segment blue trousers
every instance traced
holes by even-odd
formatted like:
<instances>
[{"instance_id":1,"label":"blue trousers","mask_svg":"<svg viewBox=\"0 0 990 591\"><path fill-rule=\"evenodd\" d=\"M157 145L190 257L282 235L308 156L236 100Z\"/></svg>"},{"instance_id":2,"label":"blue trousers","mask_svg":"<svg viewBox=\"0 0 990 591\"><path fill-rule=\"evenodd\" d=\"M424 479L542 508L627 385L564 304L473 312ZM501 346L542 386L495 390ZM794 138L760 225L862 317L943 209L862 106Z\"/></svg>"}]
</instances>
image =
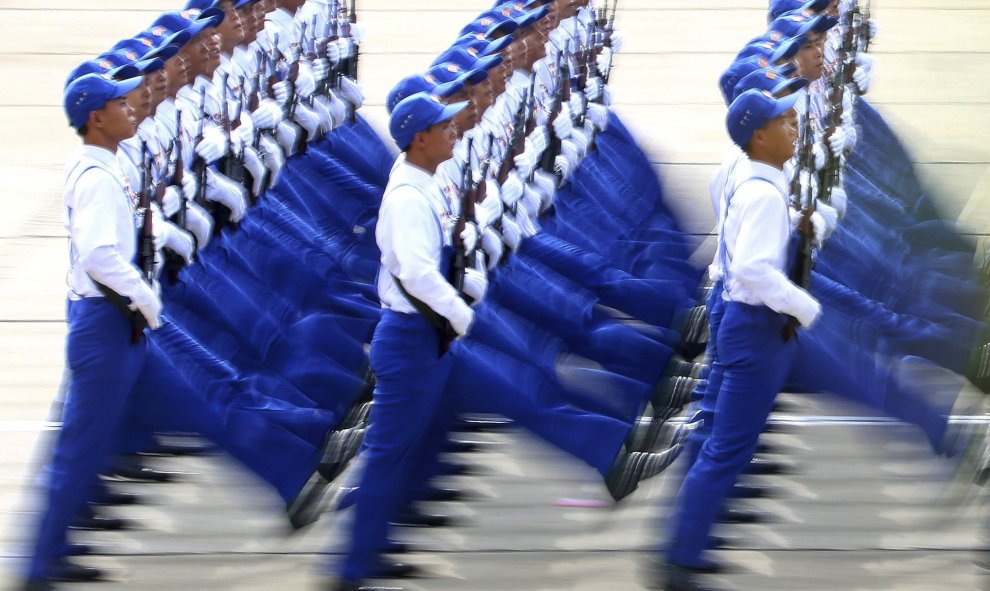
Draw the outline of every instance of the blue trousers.
<instances>
[{"instance_id":1,"label":"blue trousers","mask_svg":"<svg viewBox=\"0 0 990 591\"><path fill-rule=\"evenodd\" d=\"M751 460L775 398L783 385L796 347L796 339L784 341L782 332L787 318L765 307L727 302L717 337L717 350L724 367L722 384L719 391L712 423L712 433L702 446L699 456L686 475L679 492L672 521L672 532L667 553L669 563L696 568L703 564L702 556L713 524L725 497L739 474Z\"/></svg>"},{"instance_id":2,"label":"blue trousers","mask_svg":"<svg viewBox=\"0 0 990 591\"><path fill-rule=\"evenodd\" d=\"M725 302L722 298L724 284L720 281L713 284L706 301L709 325L709 337L705 357L708 368L703 390L698 405L698 410L691 421L701 423L688 437L685 453L686 460L683 460L685 466L693 466L703 444L711 434L714 413L724 373L724 366L718 354L717 345L717 336L725 309Z\"/></svg>"},{"instance_id":3,"label":"blue trousers","mask_svg":"<svg viewBox=\"0 0 990 591\"><path fill-rule=\"evenodd\" d=\"M438 332L420 314L403 314L384 309L372 341L370 357L371 365L377 379L369 425L362 451L366 463L355 498L355 513L349 547L340 574L343 580L358 581L370 576L387 537L389 523L406 496L410 471L422 466L430 440L429 433L435 423L446 380L451 368L451 355L439 355Z\"/></svg>"},{"instance_id":4,"label":"blue trousers","mask_svg":"<svg viewBox=\"0 0 990 591\"><path fill-rule=\"evenodd\" d=\"M224 415L170 363L169 357L155 342L145 338L132 345L130 323L114 306L101 297L69 302L66 358L71 375L63 411L63 424L42 477L47 504L39 523L27 576L31 580L45 579L52 563L60 558L66 543L66 530L73 517L81 512L99 473L107 468L124 419L139 422L148 430L170 430L200 432L241 461L275 487L288 500L300 489L318 462L319 450L270 422L255 408L245 408L228 398ZM158 331L166 331L156 338L167 336L169 323ZM235 391L230 389L223 395L230 396Z\"/></svg>"}]
</instances>

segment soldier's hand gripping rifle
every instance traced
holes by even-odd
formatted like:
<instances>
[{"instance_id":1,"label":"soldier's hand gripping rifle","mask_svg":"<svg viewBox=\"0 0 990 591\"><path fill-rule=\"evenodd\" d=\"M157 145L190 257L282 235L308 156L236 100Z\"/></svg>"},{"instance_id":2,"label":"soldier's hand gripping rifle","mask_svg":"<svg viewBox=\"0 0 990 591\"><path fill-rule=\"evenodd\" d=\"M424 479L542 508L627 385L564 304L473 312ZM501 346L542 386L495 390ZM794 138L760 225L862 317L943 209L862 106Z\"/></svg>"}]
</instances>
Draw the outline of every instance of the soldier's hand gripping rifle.
<instances>
[{"instance_id":1,"label":"soldier's hand gripping rifle","mask_svg":"<svg viewBox=\"0 0 990 591\"><path fill-rule=\"evenodd\" d=\"M137 265L143 278L149 285L153 285L154 281L155 249L154 239L153 218L151 205L152 199L152 190L151 168L153 156L149 154L146 142L142 141L141 146L142 161L141 172L141 184L139 200L139 210L142 216L142 224L138 241ZM132 343L137 344L140 340L147 322L142 313L138 311L133 311L131 320L132 324Z\"/></svg>"},{"instance_id":2,"label":"soldier's hand gripping rifle","mask_svg":"<svg viewBox=\"0 0 990 591\"><path fill-rule=\"evenodd\" d=\"M514 157L524 149L526 135L529 118L529 109L535 89L535 74L531 76L529 90L521 99L513 119L513 129L506 148L504 157L497 175L497 181L500 186L504 184L514 166Z\"/></svg>"},{"instance_id":3,"label":"soldier's hand gripping rifle","mask_svg":"<svg viewBox=\"0 0 990 591\"><path fill-rule=\"evenodd\" d=\"M792 181L791 190L801 214L797 229L798 233L798 246L796 258L790 274L791 281L806 290L810 288L814 249L814 229L811 218L815 212L816 201L810 183L814 169L814 160L813 151L814 137L811 121L810 92L806 96L805 118L802 125L797 166ZM789 317L783 333L785 341L796 334L799 323L795 317Z\"/></svg>"},{"instance_id":4,"label":"soldier's hand gripping rifle","mask_svg":"<svg viewBox=\"0 0 990 591\"><path fill-rule=\"evenodd\" d=\"M179 207L169 220L183 230L186 230L187 199L183 189L183 184L185 172L184 167L182 132L181 122L182 114L181 108L176 108L176 133L173 143L172 151L176 154L174 161L174 171L168 184L176 188L179 199ZM179 272L186 263L184 258L170 249L165 249L164 256L165 272L172 284L177 281ZM196 243L196 236L190 232L195 249Z\"/></svg>"},{"instance_id":5,"label":"soldier's hand gripping rifle","mask_svg":"<svg viewBox=\"0 0 990 591\"><path fill-rule=\"evenodd\" d=\"M209 207L206 199L207 177L207 173L208 163L200 156L194 153L194 157L191 170L195 176L197 183L197 190L194 199L195 203L205 208ZM200 92L200 102L199 107L200 115L196 137L193 145L196 146L204 139L204 127L207 116L206 107L205 87L201 87Z\"/></svg>"},{"instance_id":6,"label":"soldier's hand gripping rifle","mask_svg":"<svg viewBox=\"0 0 990 591\"><path fill-rule=\"evenodd\" d=\"M846 85L851 79L851 71L855 66L852 56L853 44L855 40L855 31L852 11L847 16L847 26L836 57L834 69L829 79L829 99L828 116L825 123L826 127L823 136L823 143L827 146L830 138L835 131L842 123ZM833 154L831 150L827 150L825 164L818 174L818 189L817 200L830 205L832 189L839 181L842 164L842 154Z\"/></svg>"},{"instance_id":7,"label":"soldier's hand gripping rifle","mask_svg":"<svg viewBox=\"0 0 990 591\"><path fill-rule=\"evenodd\" d=\"M476 220L474 207L475 203L473 193L473 168L471 163L473 148L473 136L469 136L467 142L467 152L465 161L462 166L460 215L458 217L454 227L452 239L454 250L454 256L450 273L450 281L462 298L470 304L470 299L464 291L466 269L473 267L476 261L474 250L468 252L462 235L467 227L468 223L475 224Z\"/></svg>"},{"instance_id":8,"label":"soldier's hand gripping rifle","mask_svg":"<svg viewBox=\"0 0 990 591\"><path fill-rule=\"evenodd\" d=\"M539 168L550 174L555 174L554 165L556 156L561 152L562 140L555 132L553 124L557 117L561 115L562 106L568 98L570 82L568 73L570 69L568 66L570 58L568 43L562 53L558 55L557 63L555 68L557 77L557 85L555 89L547 122L547 130L550 136L550 140L541 157Z\"/></svg>"}]
</instances>

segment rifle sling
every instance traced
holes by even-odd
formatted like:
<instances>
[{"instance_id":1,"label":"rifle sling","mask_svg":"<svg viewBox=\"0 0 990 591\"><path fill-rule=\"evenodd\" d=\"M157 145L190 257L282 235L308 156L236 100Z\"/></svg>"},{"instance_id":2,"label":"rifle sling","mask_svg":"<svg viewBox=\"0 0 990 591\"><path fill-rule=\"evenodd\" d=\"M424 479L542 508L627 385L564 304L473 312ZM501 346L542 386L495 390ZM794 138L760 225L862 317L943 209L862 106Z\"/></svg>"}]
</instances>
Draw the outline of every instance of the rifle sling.
<instances>
[{"instance_id":1,"label":"rifle sling","mask_svg":"<svg viewBox=\"0 0 990 591\"><path fill-rule=\"evenodd\" d=\"M458 336L447 319L432 309L423 302L408 292L397 277L392 273L393 280L403 295L416 310L420 314L426 319L429 324L438 330L442 339L452 340Z\"/></svg>"}]
</instances>

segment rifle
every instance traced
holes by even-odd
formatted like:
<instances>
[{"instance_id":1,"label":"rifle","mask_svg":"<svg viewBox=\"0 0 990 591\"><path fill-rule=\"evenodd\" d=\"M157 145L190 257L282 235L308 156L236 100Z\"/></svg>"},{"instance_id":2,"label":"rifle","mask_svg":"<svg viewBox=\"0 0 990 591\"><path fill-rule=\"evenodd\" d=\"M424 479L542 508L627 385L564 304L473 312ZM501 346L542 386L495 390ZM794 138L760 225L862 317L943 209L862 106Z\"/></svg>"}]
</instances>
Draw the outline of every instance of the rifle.
<instances>
[{"instance_id":1,"label":"rifle","mask_svg":"<svg viewBox=\"0 0 990 591\"><path fill-rule=\"evenodd\" d=\"M153 284L155 253L151 200L152 184L150 167L151 163L148 159L148 152L146 142L141 142L142 173L139 204L143 220L138 242L137 264L143 278L149 285ZM147 322L143 315L136 311L132 317L132 343L137 344L140 340Z\"/></svg>"},{"instance_id":2,"label":"rifle","mask_svg":"<svg viewBox=\"0 0 990 591\"><path fill-rule=\"evenodd\" d=\"M227 91L228 76L224 74L221 79L220 100L220 125L225 137L225 153L216 165L219 171L236 183L243 184L243 164L234 153L231 138L231 123L228 112ZM235 223L230 220L230 211L226 206L212 202L210 211L214 218L214 236L219 236L225 225L235 229Z\"/></svg>"},{"instance_id":3,"label":"rifle","mask_svg":"<svg viewBox=\"0 0 990 591\"><path fill-rule=\"evenodd\" d=\"M460 234L465 230L467 223L475 223L475 217L473 193L473 182L471 160L473 148L473 136L468 136L466 160L462 167L461 206L461 210L454 227L452 239L455 252L450 273L450 279L451 283L466 302L470 299L464 292L464 281L467 268L473 267L475 260L474 253L468 254Z\"/></svg>"},{"instance_id":4,"label":"rifle","mask_svg":"<svg viewBox=\"0 0 990 591\"><path fill-rule=\"evenodd\" d=\"M182 152L183 146L182 142L181 109L176 108L176 136L173 142L173 149L176 153L175 170L169 184L178 188L179 200L179 209L170 217L170 221L185 230L187 207L187 201L182 188L182 183L184 175L184 166ZM177 281L179 272L185 264L185 260L170 249L165 249L164 254L165 271L169 279L173 284ZM196 239L193 234L194 247Z\"/></svg>"},{"instance_id":5,"label":"rifle","mask_svg":"<svg viewBox=\"0 0 990 591\"><path fill-rule=\"evenodd\" d=\"M248 107L249 111L253 112L258 108L261 98L263 74L259 68L256 78L255 92L248 98ZM263 131L256 127L253 134L252 146L258 153L263 162L266 153L260 142L261 135ZM268 186L270 174L266 166L262 173L262 178L259 185L262 194ZM250 180L253 188L254 181L253 176ZM255 203L260 195L254 195Z\"/></svg>"},{"instance_id":6,"label":"rifle","mask_svg":"<svg viewBox=\"0 0 990 591\"><path fill-rule=\"evenodd\" d=\"M843 104L845 88L850 70L855 65L849 61L855 34L851 11L848 15L848 25L837 55L834 70L830 79L829 110L823 139L826 143L840 124L843 113ZM838 183L841 169L841 155L834 155L829 151L825 165L819 173L818 200L826 204L830 203L832 189Z\"/></svg>"},{"instance_id":7,"label":"rifle","mask_svg":"<svg viewBox=\"0 0 990 591\"><path fill-rule=\"evenodd\" d=\"M486 156L483 161L479 173L479 178L477 183L474 188L473 197L474 204L481 203L487 198L487 186L486 182L488 174L493 158L493 152L495 136L489 132Z\"/></svg>"},{"instance_id":8,"label":"rifle","mask_svg":"<svg viewBox=\"0 0 990 591\"><path fill-rule=\"evenodd\" d=\"M207 207L207 202L205 196L207 180L207 173L208 163L201 157L194 152L194 160L192 166L192 172L196 175L197 185L197 191L194 201L201 206ZM205 102L205 88L200 88L200 119L198 125L197 136L194 141L194 146L199 144L203 140L205 120L207 116Z\"/></svg>"},{"instance_id":9,"label":"rifle","mask_svg":"<svg viewBox=\"0 0 990 591\"><path fill-rule=\"evenodd\" d=\"M798 159L798 164L792 184L792 192L798 205L801 209L801 218L798 225L799 242L797 256L790 274L791 281L806 290L810 288L813 259L814 230L811 219L815 211L816 200L811 193L811 187L802 187L801 182L802 172L814 170L814 159L812 149L814 141L811 123L810 92L806 97L805 119L802 126ZM799 323L796 318L790 316L784 328L783 334L785 341L796 334Z\"/></svg>"},{"instance_id":10,"label":"rifle","mask_svg":"<svg viewBox=\"0 0 990 591\"><path fill-rule=\"evenodd\" d=\"M180 205L179 210L173 215L173 222L185 229L187 208L187 201L185 195L181 190L184 178L184 167L182 133L182 127L181 123L182 113L181 108L176 108L176 135L174 141L174 149L176 153L175 164L175 170L173 174L171 184L179 188L180 192Z\"/></svg>"},{"instance_id":11,"label":"rifle","mask_svg":"<svg viewBox=\"0 0 990 591\"><path fill-rule=\"evenodd\" d=\"M354 44L354 51L353 55L348 62L349 69L347 75L352 79L357 81L358 77L359 48L357 44ZM357 24L356 7L356 0L351 0L348 22L348 28L347 35L352 37L350 25Z\"/></svg>"},{"instance_id":12,"label":"rifle","mask_svg":"<svg viewBox=\"0 0 990 591\"><path fill-rule=\"evenodd\" d=\"M550 135L549 144L542 154L539 168L550 174L554 174L554 160L561 150L562 141L553 130L553 123L560 114L565 97L565 91L569 81L567 72L570 68L566 65L570 60L568 44L565 48L563 54L559 54L556 66L558 82L553 97L547 123L547 128Z\"/></svg>"},{"instance_id":13,"label":"rifle","mask_svg":"<svg viewBox=\"0 0 990 591\"><path fill-rule=\"evenodd\" d=\"M523 149L528 119L527 109L530 98L534 94L535 74L531 79L530 87L527 94L522 97L513 119L513 130L508 143L497 177L498 185L504 184L514 166L513 158L517 153Z\"/></svg>"},{"instance_id":14,"label":"rifle","mask_svg":"<svg viewBox=\"0 0 990 591\"><path fill-rule=\"evenodd\" d=\"M859 19L858 19L860 31L857 45L860 47L863 52L868 52L870 43L870 30L869 23L871 18L870 5L870 0L866 0L865 8L860 12L858 2L857 0L854 10L859 14Z\"/></svg>"}]
</instances>

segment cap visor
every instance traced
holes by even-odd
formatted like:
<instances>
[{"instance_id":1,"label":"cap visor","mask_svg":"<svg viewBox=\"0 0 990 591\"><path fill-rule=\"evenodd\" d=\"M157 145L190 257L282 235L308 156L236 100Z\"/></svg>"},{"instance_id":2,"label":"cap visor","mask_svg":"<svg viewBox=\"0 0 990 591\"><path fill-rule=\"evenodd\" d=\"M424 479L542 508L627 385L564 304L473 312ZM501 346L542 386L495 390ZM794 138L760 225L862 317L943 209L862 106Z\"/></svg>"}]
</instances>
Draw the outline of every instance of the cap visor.
<instances>
[{"instance_id":1,"label":"cap visor","mask_svg":"<svg viewBox=\"0 0 990 591\"><path fill-rule=\"evenodd\" d=\"M768 120L776 118L787 112L789 110L794 107L794 106L801 95L795 93L783 98L775 100L774 107L768 116Z\"/></svg>"},{"instance_id":2,"label":"cap visor","mask_svg":"<svg viewBox=\"0 0 990 591\"><path fill-rule=\"evenodd\" d=\"M489 43L480 53L481 56L488 56L500 52L513 41L513 36L510 34Z\"/></svg>"},{"instance_id":3,"label":"cap visor","mask_svg":"<svg viewBox=\"0 0 990 591\"><path fill-rule=\"evenodd\" d=\"M777 48L773 52L770 56L770 60L774 64L781 60L791 60L805 43L805 37L801 35L795 37L781 41Z\"/></svg>"},{"instance_id":4,"label":"cap visor","mask_svg":"<svg viewBox=\"0 0 990 591\"><path fill-rule=\"evenodd\" d=\"M164 66L165 61L161 58L154 58L141 61L134 64L141 75L147 75L161 70Z\"/></svg>"},{"instance_id":5,"label":"cap visor","mask_svg":"<svg viewBox=\"0 0 990 591\"><path fill-rule=\"evenodd\" d=\"M432 92L443 99L451 96L462 90L464 86L462 82L456 80L448 83L437 85L433 88Z\"/></svg>"},{"instance_id":6,"label":"cap visor","mask_svg":"<svg viewBox=\"0 0 990 591\"><path fill-rule=\"evenodd\" d=\"M444 107L430 123L430 126L447 121L454 117L468 106L469 102L467 101L463 101L456 103L444 106Z\"/></svg>"},{"instance_id":7,"label":"cap visor","mask_svg":"<svg viewBox=\"0 0 990 591\"><path fill-rule=\"evenodd\" d=\"M485 32L485 36L489 38L495 38L510 35L518 29L520 25L515 21L510 19L503 22L493 25Z\"/></svg>"},{"instance_id":8,"label":"cap visor","mask_svg":"<svg viewBox=\"0 0 990 591\"><path fill-rule=\"evenodd\" d=\"M128 80L140 76L141 72L136 64L125 64L107 72L116 80L121 81Z\"/></svg>"},{"instance_id":9,"label":"cap visor","mask_svg":"<svg viewBox=\"0 0 990 591\"><path fill-rule=\"evenodd\" d=\"M771 91L775 96L779 96L786 91L790 91L790 93L794 93L803 88L808 86L809 82L806 78L800 77L786 79L774 87Z\"/></svg>"},{"instance_id":10,"label":"cap visor","mask_svg":"<svg viewBox=\"0 0 990 591\"><path fill-rule=\"evenodd\" d=\"M463 74L453 81L463 84L461 86L468 84L477 84L483 82L488 76L488 71L484 69L474 69Z\"/></svg>"},{"instance_id":11,"label":"cap visor","mask_svg":"<svg viewBox=\"0 0 990 591\"><path fill-rule=\"evenodd\" d=\"M161 59L163 62L168 60L175 56L180 51L180 46L176 45L164 45L147 53L142 57L142 61L154 59Z\"/></svg>"},{"instance_id":12,"label":"cap visor","mask_svg":"<svg viewBox=\"0 0 990 591\"><path fill-rule=\"evenodd\" d=\"M143 80L140 76L120 81L116 81L114 84L114 92L109 96L107 100L113 100L121 97L129 93L141 85Z\"/></svg>"}]
</instances>

